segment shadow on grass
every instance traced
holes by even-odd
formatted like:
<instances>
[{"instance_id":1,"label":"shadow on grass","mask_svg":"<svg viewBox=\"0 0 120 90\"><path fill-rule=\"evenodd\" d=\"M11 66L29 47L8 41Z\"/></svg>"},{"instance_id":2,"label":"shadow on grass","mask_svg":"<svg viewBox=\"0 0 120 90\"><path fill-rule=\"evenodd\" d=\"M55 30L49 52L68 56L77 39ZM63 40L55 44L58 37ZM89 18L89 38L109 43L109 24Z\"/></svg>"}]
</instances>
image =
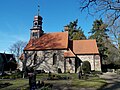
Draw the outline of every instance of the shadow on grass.
<instances>
[{"instance_id":1,"label":"shadow on grass","mask_svg":"<svg viewBox=\"0 0 120 90\"><path fill-rule=\"evenodd\" d=\"M120 81L118 81L114 80L114 79L119 79L117 78L111 79L105 79L108 81L112 81L114 82L109 82L104 85L104 86L97 90L120 90Z\"/></svg>"},{"instance_id":2,"label":"shadow on grass","mask_svg":"<svg viewBox=\"0 0 120 90\"><path fill-rule=\"evenodd\" d=\"M0 83L0 89L3 88L7 87L13 84L7 83Z\"/></svg>"}]
</instances>

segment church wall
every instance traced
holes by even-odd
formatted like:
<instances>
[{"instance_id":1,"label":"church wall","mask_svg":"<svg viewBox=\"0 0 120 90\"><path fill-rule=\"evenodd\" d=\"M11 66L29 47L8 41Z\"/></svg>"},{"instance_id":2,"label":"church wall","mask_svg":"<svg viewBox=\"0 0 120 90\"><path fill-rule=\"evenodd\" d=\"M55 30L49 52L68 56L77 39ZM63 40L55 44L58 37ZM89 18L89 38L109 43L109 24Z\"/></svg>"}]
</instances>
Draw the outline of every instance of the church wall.
<instances>
[{"instance_id":1,"label":"church wall","mask_svg":"<svg viewBox=\"0 0 120 90\"><path fill-rule=\"evenodd\" d=\"M101 71L101 65L100 56L98 55L96 55L94 56L95 60L95 70L97 71Z\"/></svg>"},{"instance_id":2,"label":"church wall","mask_svg":"<svg viewBox=\"0 0 120 90\"><path fill-rule=\"evenodd\" d=\"M66 60L66 72L73 73L75 73L75 58L68 58L64 59Z\"/></svg>"},{"instance_id":3,"label":"church wall","mask_svg":"<svg viewBox=\"0 0 120 90\"><path fill-rule=\"evenodd\" d=\"M91 65L91 70L100 71L101 71L101 69L100 56L98 55L78 55L76 56L80 58L79 59L83 62L84 61L89 61Z\"/></svg>"},{"instance_id":4,"label":"church wall","mask_svg":"<svg viewBox=\"0 0 120 90\"><path fill-rule=\"evenodd\" d=\"M43 71L48 72L56 73L58 72L58 68L60 68L63 74L65 72L75 73L75 58L64 58L64 51L66 50L47 50L45 51L28 51L27 54L27 65L32 65L30 66L34 65L34 57L36 52L37 54L37 61L36 59L37 63L36 61L37 65L36 70L45 70ZM89 61L91 65L91 70L100 71L101 71L101 69L100 56L98 55L77 55L77 56L82 62L85 61ZM57 63L53 64L53 56L55 53L57 57L56 62Z\"/></svg>"},{"instance_id":5,"label":"church wall","mask_svg":"<svg viewBox=\"0 0 120 90\"><path fill-rule=\"evenodd\" d=\"M36 70L45 70L43 71L48 72L57 73L58 72L58 68L60 68L63 74L65 68L64 67L64 51L66 50L47 50L45 51L28 51L27 56L28 57L27 60L27 64L25 65L29 65L31 62L31 66L34 65L34 57L36 52L37 54L37 64L38 64L36 68ZM54 65L53 64L53 55L56 54L57 58L57 59Z\"/></svg>"}]
</instances>

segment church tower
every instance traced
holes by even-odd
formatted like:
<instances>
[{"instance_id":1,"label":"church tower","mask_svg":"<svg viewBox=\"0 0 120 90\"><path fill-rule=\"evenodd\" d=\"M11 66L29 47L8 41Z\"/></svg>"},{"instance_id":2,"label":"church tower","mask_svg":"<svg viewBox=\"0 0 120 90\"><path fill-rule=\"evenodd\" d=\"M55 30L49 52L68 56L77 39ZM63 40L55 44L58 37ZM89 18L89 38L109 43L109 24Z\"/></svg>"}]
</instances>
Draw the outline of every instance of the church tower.
<instances>
[{"instance_id":1,"label":"church tower","mask_svg":"<svg viewBox=\"0 0 120 90\"><path fill-rule=\"evenodd\" d=\"M42 29L42 19L43 19L39 14L40 9L39 11L39 4L38 6L38 15L34 16L33 26L31 30L30 28L31 32L31 34L30 38L33 39L34 39L38 38L42 36L44 32Z\"/></svg>"}]
</instances>

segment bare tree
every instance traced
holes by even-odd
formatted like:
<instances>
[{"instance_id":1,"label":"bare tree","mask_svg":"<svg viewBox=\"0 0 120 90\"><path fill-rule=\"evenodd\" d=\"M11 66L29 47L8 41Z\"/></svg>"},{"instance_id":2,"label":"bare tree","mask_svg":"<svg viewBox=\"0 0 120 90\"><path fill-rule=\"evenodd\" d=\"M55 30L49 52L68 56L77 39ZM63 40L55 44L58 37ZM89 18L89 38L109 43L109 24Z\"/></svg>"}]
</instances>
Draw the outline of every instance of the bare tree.
<instances>
[{"instance_id":1,"label":"bare tree","mask_svg":"<svg viewBox=\"0 0 120 90\"><path fill-rule=\"evenodd\" d=\"M45 62L47 66L47 61L52 58L53 58L53 54L56 53L57 55L58 57L59 55L59 60L63 60L63 55L61 55L62 52L58 50L59 51L50 50L52 51L43 51L42 54L44 54L40 56L38 55L37 54L38 51L25 51L25 60L23 61L24 63L24 67L23 68L24 70L27 66L27 68L31 68L31 67L35 69L37 69L41 64L41 63ZM56 63L56 67L57 67L59 63ZM57 70L59 68L56 68L56 72ZM31 58L32 56L33 58ZM28 52L29 52L29 53L28 54ZM34 56L35 57L33 57L33 56ZM50 63L49 62L49 64L50 64ZM27 64L27 65L26 66L26 64ZM49 66L48 65L48 67L49 67Z\"/></svg>"},{"instance_id":2,"label":"bare tree","mask_svg":"<svg viewBox=\"0 0 120 90\"><path fill-rule=\"evenodd\" d=\"M120 39L119 41L120 37L120 28L119 24L120 22L117 23L111 26L110 31L111 38L113 43L114 42L115 45L118 49L120 46L119 47L120 41Z\"/></svg>"},{"instance_id":3,"label":"bare tree","mask_svg":"<svg viewBox=\"0 0 120 90\"><path fill-rule=\"evenodd\" d=\"M18 41L16 42L12 45L10 46L9 51L17 57L17 60L23 52L23 50L27 43L23 41Z\"/></svg>"},{"instance_id":4,"label":"bare tree","mask_svg":"<svg viewBox=\"0 0 120 90\"><path fill-rule=\"evenodd\" d=\"M63 60L63 55L61 54L62 52L58 50L57 51L51 50L52 51L47 50L49 51L45 50L47 51L43 51L41 56L38 55L37 57L37 53L40 51L24 51L24 60L22 60L23 64L23 73L24 71L23 75L23 79L24 77L27 73L27 70L31 68L33 68L34 71L38 69L36 68L40 68L39 67L43 62L45 62L45 66L48 67L45 69L50 70L50 66L47 64L51 64L47 62L49 59L53 58L53 53L56 53L59 58L59 61L62 60ZM55 66L55 71L59 70L58 69L59 62L58 61Z\"/></svg>"},{"instance_id":5,"label":"bare tree","mask_svg":"<svg viewBox=\"0 0 120 90\"><path fill-rule=\"evenodd\" d=\"M118 57L120 60L120 55L119 57L120 53L120 0L79 0L80 4L80 8L81 12L86 11L87 11L89 15L97 15L101 17L105 17L105 23L107 23L107 26L108 24L110 30L110 34L109 36L112 43L114 44L118 51Z\"/></svg>"},{"instance_id":6,"label":"bare tree","mask_svg":"<svg viewBox=\"0 0 120 90\"><path fill-rule=\"evenodd\" d=\"M80 3L80 10L82 11L87 10L88 14L93 15L95 15L97 12L100 16L104 16L105 15L106 16L109 23L109 25L113 25L119 18L120 20L120 0L81 0L79 1Z\"/></svg>"}]
</instances>

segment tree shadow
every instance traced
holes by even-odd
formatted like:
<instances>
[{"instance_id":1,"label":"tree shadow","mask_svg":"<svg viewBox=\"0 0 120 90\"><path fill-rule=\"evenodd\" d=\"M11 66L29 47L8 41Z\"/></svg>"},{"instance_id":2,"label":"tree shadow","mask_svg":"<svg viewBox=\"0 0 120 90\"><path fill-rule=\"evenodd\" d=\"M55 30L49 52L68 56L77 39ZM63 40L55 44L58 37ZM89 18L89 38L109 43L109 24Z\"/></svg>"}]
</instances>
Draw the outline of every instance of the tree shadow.
<instances>
[{"instance_id":1,"label":"tree shadow","mask_svg":"<svg viewBox=\"0 0 120 90\"><path fill-rule=\"evenodd\" d=\"M0 83L0 89L8 87L9 86L14 84L6 83Z\"/></svg>"},{"instance_id":2,"label":"tree shadow","mask_svg":"<svg viewBox=\"0 0 120 90\"><path fill-rule=\"evenodd\" d=\"M120 90L120 81L116 81L119 79L116 77L114 78L113 78L108 79L110 78L104 80L108 81L108 82L105 86L101 87L102 88L97 90ZM113 76L112 74L111 76Z\"/></svg>"}]
</instances>

